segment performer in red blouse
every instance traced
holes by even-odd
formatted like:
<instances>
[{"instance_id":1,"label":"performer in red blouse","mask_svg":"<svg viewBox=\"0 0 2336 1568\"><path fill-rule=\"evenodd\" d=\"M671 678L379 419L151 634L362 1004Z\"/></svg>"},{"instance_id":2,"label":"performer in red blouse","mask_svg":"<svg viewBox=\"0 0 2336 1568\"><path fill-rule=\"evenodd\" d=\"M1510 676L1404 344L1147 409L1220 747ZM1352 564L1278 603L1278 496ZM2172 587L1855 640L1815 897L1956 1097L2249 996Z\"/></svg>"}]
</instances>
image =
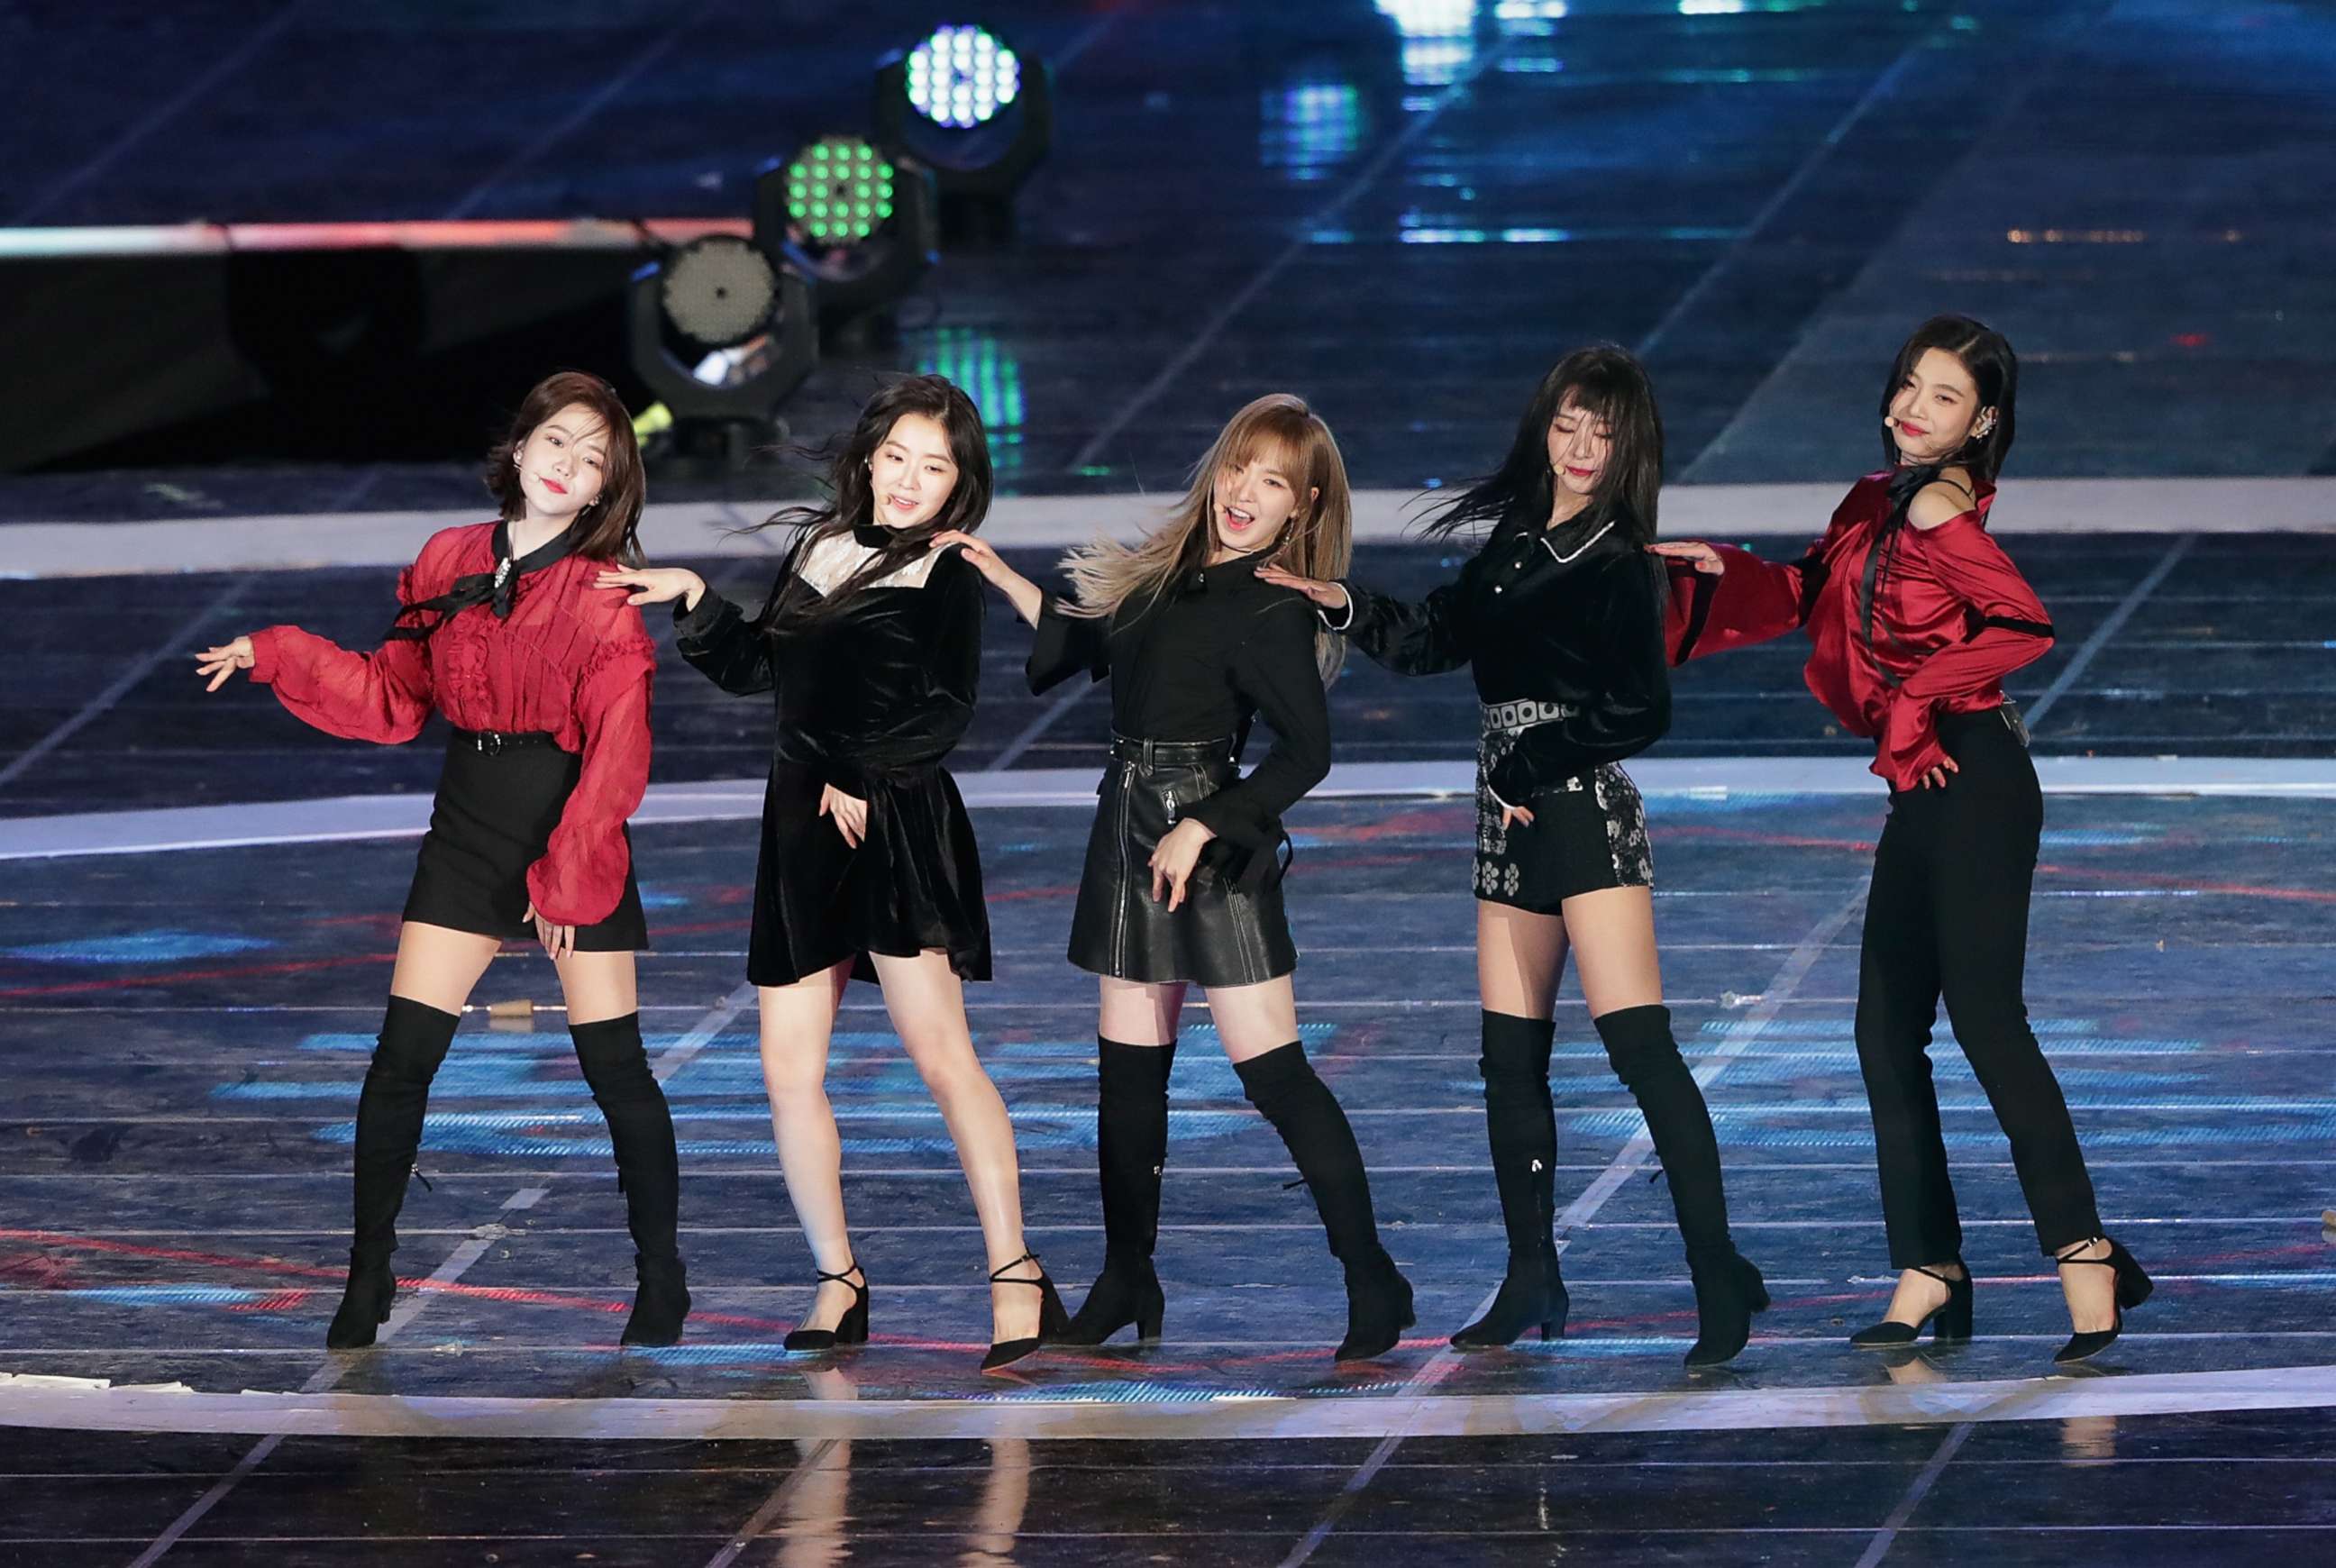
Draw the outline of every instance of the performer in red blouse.
<instances>
[{"instance_id":1,"label":"performer in red blouse","mask_svg":"<svg viewBox=\"0 0 2336 1568\"><path fill-rule=\"evenodd\" d=\"M2105 1234L2063 1094L2029 1026L2022 990L2028 908L2042 823L2042 798L2016 708L2005 699L2000 680L2048 651L2054 633L2043 606L1985 527L1997 474L2013 440L2017 361L2007 340L1983 324L1952 315L1929 320L1902 346L1880 400L1888 466L1854 484L1816 544L1796 563L1776 566L1738 549L1689 541L1650 546L1672 560L1669 636L1674 663L1806 628L1814 645L1805 680L1844 727L1878 745L1873 770L1891 785L1891 810L1877 850L1864 930L1855 1037L1874 1122L1881 1192L1893 1264L1903 1271L1886 1319L1852 1336L1862 1348L1905 1345L1934 1319L1936 1339L1969 1338L1972 1295L1926 1051L1942 996L1956 1036L2004 1127L2042 1250L2059 1262L2075 1332L2055 1360L2083 1360L2117 1338L2123 1311L2147 1298L2152 1281L2123 1247Z\"/></svg>"},{"instance_id":2,"label":"performer in red blouse","mask_svg":"<svg viewBox=\"0 0 2336 1568\"><path fill-rule=\"evenodd\" d=\"M380 650L358 655L293 626L267 628L196 656L213 692L241 667L305 722L337 735L394 745L415 737L433 710L455 726L404 915L387 1012L359 1101L355 1150L355 1230L347 1289L326 1337L336 1349L371 1345L394 1298L394 1222L419 1147L429 1087L472 988L504 940L536 934L557 967L582 1074L607 1119L636 1248L639 1286L624 1343L674 1344L690 1305L677 1245L677 1156L669 1111L645 1055L638 1020L634 952L648 945L625 824L647 787L654 646L627 597L593 580L609 561L634 561L644 482L629 417L611 388L590 375L562 372L530 392L486 472L501 519L436 533L398 582L399 612Z\"/></svg>"}]
</instances>

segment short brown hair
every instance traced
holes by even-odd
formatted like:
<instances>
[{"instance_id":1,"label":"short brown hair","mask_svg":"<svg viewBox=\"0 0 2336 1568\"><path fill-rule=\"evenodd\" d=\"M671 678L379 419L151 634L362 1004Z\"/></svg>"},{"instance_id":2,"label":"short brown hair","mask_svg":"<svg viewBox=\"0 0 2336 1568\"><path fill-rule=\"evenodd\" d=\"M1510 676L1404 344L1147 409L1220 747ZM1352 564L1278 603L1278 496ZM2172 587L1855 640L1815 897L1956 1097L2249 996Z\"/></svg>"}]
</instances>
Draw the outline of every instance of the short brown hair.
<instances>
[{"instance_id":1,"label":"short brown hair","mask_svg":"<svg viewBox=\"0 0 2336 1568\"><path fill-rule=\"evenodd\" d=\"M599 377L579 371L560 371L539 382L520 404L504 439L490 451L483 478L505 521L516 521L524 515L525 501L513 457L540 424L568 405L583 405L593 413L608 433L608 459L599 495L576 521L582 528L576 552L588 558L637 564L642 560L636 537L645 500L645 478L631 417L613 388Z\"/></svg>"}]
</instances>

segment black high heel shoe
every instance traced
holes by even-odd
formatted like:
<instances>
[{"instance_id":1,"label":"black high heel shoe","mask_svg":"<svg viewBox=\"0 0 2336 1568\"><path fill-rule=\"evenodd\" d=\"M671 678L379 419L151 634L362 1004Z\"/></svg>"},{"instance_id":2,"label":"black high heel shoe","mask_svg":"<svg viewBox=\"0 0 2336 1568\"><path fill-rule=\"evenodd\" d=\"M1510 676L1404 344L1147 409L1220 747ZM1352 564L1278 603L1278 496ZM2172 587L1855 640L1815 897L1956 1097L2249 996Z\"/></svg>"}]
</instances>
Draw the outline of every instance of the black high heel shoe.
<instances>
[{"instance_id":1,"label":"black high heel shoe","mask_svg":"<svg viewBox=\"0 0 2336 1568\"><path fill-rule=\"evenodd\" d=\"M2113 1325L2108 1330L2076 1331L2052 1359L2057 1366L2080 1362L2103 1350L2121 1335L2123 1311L2143 1304L2154 1291L2154 1282L2122 1244L2112 1238L2098 1237L2078 1243L2081 1248L2097 1240L2107 1241L2110 1251L2100 1260L2056 1255L2056 1265L2084 1264L2110 1268L2114 1271Z\"/></svg>"},{"instance_id":2,"label":"black high heel shoe","mask_svg":"<svg viewBox=\"0 0 2336 1568\"><path fill-rule=\"evenodd\" d=\"M1951 1261L1962 1271L1960 1277L1952 1277L1929 1267L1916 1265L1913 1270L1948 1286L1948 1300L1913 1325L1887 1319L1854 1332L1849 1340L1854 1347L1870 1349L1888 1349L1912 1344L1919 1339L1925 1324L1932 1324L1932 1340L1936 1345L1967 1341L1972 1337L1973 1310L1972 1285L1969 1270L1959 1257Z\"/></svg>"},{"instance_id":3,"label":"black high heel shoe","mask_svg":"<svg viewBox=\"0 0 2336 1568\"><path fill-rule=\"evenodd\" d=\"M1027 1251L988 1275L992 1283L1023 1284L1041 1291L1039 1331L1037 1336L994 1342L979 1365L982 1372L995 1371L1028 1357L1048 1341L1065 1339L1071 1323L1055 1286L1034 1253ZM1026 1262L1039 1264L1039 1274L1034 1281L1008 1277L1008 1271Z\"/></svg>"},{"instance_id":4,"label":"black high heel shoe","mask_svg":"<svg viewBox=\"0 0 2336 1568\"><path fill-rule=\"evenodd\" d=\"M1683 1358L1689 1368L1714 1367L1735 1358L1748 1341L1752 1316L1767 1310L1772 1301L1759 1269L1730 1246L1701 1256L1690 1251L1689 1263L1698 1310L1698 1338Z\"/></svg>"},{"instance_id":5,"label":"black high heel shoe","mask_svg":"<svg viewBox=\"0 0 2336 1568\"><path fill-rule=\"evenodd\" d=\"M353 1250L345 1294L327 1329L326 1345L331 1349L349 1349L371 1347L375 1341L378 1328L391 1314L396 1282L386 1256L373 1258Z\"/></svg>"},{"instance_id":6,"label":"black high heel shoe","mask_svg":"<svg viewBox=\"0 0 2336 1568\"><path fill-rule=\"evenodd\" d=\"M1147 1269L1139 1280L1107 1260L1103 1272L1096 1278L1080 1309L1069 1320L1060 1337L1048 1337L1049 1342L1078 1347L1100 1346L1121 1329L1134 1324L1140 1343L1156 1342L1161 1337L1165 1299L1155 1273Z\"/></svg>"},{"instance_id":7,"label":"black high heel shoe","mask_svg":"<svg viewBox=\"0 0 2336 1568\"><path fill-rule=\"evenodd\" d=\"M1513 1263L1486 1314L1452 1335L1450 1344L1461 1350L1508 1347L1528 1329L1537 1326L1543 1342L1562 1338L1570 1311L1570 1296L1562 1280L1558 1259L1552 1255L1528 1264L1522 1271Z\"/></svg>"},{"instance_id":8,"label":"black high heel shoe","mask_svg":"<svg viewBox=\"0 0 2336 1568\"><path fill-rule=\"evenodd\" d=\"M789 1351L823 1351L844 1346L864 1345L869 1338L870 1292L865 1275L855 1261L843 1271L832 1273L815 1269L818 1281L848 1284L856 1295L852 1305L844 1311L832 1329L798 1329L786 1335L782 1347ZM855 1285L850 1276L859 1272L861 1280Z\"/></svg>"}]
</instances>

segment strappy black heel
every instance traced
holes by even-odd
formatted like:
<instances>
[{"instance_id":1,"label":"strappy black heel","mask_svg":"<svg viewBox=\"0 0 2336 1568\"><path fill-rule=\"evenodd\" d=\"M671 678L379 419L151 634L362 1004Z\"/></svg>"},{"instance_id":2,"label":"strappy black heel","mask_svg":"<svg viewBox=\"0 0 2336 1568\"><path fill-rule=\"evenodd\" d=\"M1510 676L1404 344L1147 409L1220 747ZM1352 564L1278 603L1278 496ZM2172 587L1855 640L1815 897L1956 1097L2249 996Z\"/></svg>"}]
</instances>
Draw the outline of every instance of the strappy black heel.
<instances>
[{"instance_id":1,"label":"strappy black heel","mask_svg":"<svg viewBox=\"0 0 2336 1568\"><path fill-rule=\"evenodd\" d=\"M1973 1332L1973 1294L1970 1270L1959 1257L1951 1262L1962 1271L1960 1279L1918 1264L1913 1270L1948 1286L1948 1300L1913 1325L1886 1319L1854 1332L1849 1340L1854 1348L1884 1349L1906 1346L1920 1339L1924 1324L1932 1324L1933 1344L1968 1342Z\"/></svg>"},{"instance_id":2,"label":"strappy black heel","mask_svg":"<svg viewBox=\"0 0 2336 1568\"><path fill-rule=\"evenodd\" d=\"M2099 1260L2056 1254L2056 1265L2084 1264L2110 1268L2115 1275L2113 1327L2106 1330L2076 1331L2052 1359L2057 1366L2081 1362L2103 1350L2121 1335L2123 1311L2143 1304L2154 1291L2154 1282L2121 1243L2106 1236L2089 1238L2077 1244L2078 1249L2106 1240L2110 1252Z\"/></svg>"},{"instance_id":3,"label":"strappy black heel","mask_svg":"<svg viewBox=\"0 0 2336 1568\"><path fill-rule=\"evenodd\" d=\"M1020 1360L1036 1352L1048 1339L1061 1340L1069 1331L1070 1320L1055 1286L1034 1252L1026 1251L1021 1256L990 1273L989 1281L1027 1285L1041 1291L1039 1330L1037 1336L994 1342L979 1365L982 1372L995 1371ZM1009 1277L1009 1271L1027 1262L1039 1265L1039 1274L1034 1281Z\"/></svg>"},{"instance_id":4,"label":"strappy black heel","mask_svg":"<svg viewBox=\"0 0 2336 1568\"><path fill-rule=\"evenodd\" d=\"M783 1348L790 1351L823 1351L844 1346L864 1345L869 1337L871 1295L864 1273L855 1261L841 1272L830 1272L815 1269L818 1281L845 1283L854 1290L855 1299L832 1329L796 1329L786 1335ZM861 1273L861 1281L854 1284L850 1276Z\"/></svg>"}]
</instances>

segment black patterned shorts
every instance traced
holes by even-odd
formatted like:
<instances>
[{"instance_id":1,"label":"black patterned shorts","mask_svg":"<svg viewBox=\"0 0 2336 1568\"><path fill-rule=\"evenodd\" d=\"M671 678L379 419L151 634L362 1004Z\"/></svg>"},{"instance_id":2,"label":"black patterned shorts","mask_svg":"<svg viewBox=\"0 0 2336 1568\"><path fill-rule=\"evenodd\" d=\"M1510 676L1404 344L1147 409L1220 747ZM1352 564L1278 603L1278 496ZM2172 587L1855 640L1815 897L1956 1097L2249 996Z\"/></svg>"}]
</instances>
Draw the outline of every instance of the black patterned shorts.
<instances>
[{"instance_id":1,"label":"black patterned shorts","mask_svg":"<svg viewBox=\"0 0 2336 1568\"><path fill-rule=\"evenodd\" d=\"M1651 886L1652 859L1642 800L1633 782L1619 764L1605 764L1537 794L1523 803L1533 813L1534 821L1502 826L1502 808L1487 785L1488 775L1515 744L1523 727L1495 727L1488 724L1480 739L1476 789L1478 821L1474 891L1477 899L1541 913L1557 914L1564 898L1617 887Z\"/></svg>"}]
</instances>

